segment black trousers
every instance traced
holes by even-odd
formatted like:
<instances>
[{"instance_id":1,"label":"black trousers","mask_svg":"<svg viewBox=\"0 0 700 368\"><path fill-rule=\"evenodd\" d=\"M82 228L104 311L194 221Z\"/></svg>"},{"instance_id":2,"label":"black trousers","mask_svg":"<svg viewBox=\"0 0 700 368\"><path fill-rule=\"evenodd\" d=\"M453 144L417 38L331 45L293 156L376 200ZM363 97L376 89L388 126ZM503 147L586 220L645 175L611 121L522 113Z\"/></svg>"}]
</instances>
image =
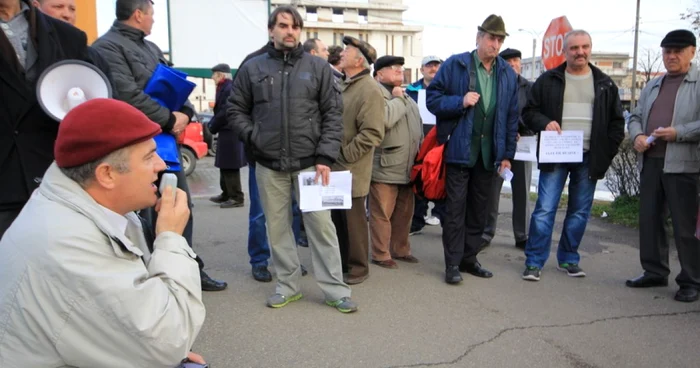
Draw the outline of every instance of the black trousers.
<instances>
[{"instance_id":1,"label":"black trousers","mask_svg":"<svg viewBox=\"0 0 700 368\"><path fill-rule=\"evenodd\" d=\"M664 158L645 157L640 179L640 212L639 216L640 234L640 258L641 264L646 274L659 277L666 277L670 274L669 263L669 246L664 224L666 217L666 205L671 215L674 237L682 272L676 277L676 281L679 286L694 287L700 289L700 241L695 237L695 233L698 210L698 174L663 174Z\"/></svg>"},{"instance_id":2,"label":"black trousers","mask_svg":"<svg viewBox=\"0 0 700 368\"><path fill-rule=\"evenodd\" d=\"M14 209L10 210L0 210L0 240L4 234L13 222L17 217L21 211L21 209Z\"/></svg>"},{"instance_id":3,"label":"black trousers","mask_svg":"<svg viewBox=\"0 0 700 368\"><path fill-rule=\"evenodd\" d=\"M236 202L244 202L244 194L242 190L240 175L240 169L220 169L220 185L222 192L223 197L230 199Z\"/></svg>"},{"instance_id":4,"label":"black trousers","mask_svg":"<svg viewBox=\"0 0 700 368\"><path fill-rule=\"evenodd\" d=\"M188 205L190 209L190 216L182 235L186 240L191 249L193 246L193 224L194 222L192 209L193 205L191 196L185 173L182 171L173 172L178 178L177 187L187 193L188 199ZM155 227L157 220L157 213L154 208L148 208L139 212L139 215L150 225L153 232L155 235ZM199 265L200 270L202 270L204 266L202 259L198 256L197 256L196 260ZM160 173L156 185L159 186L162 173Z\"/></svg>"},{"instance_id":5,"label":"black trousers","mask_svg":"<svg viewBox=\"0 0 700 368\"><path fill-rule=\"evenodd\" d=\"M446 266L477 262L476 258L482 241L482 236L486 222L488 202L494 175L492 171L488 171L484 167L480 156L475 166L471 168L461 165L448 164L446 174L446 199L444 209L442 238L443 242L445 261Z\"/></svg>"}]
</instances>

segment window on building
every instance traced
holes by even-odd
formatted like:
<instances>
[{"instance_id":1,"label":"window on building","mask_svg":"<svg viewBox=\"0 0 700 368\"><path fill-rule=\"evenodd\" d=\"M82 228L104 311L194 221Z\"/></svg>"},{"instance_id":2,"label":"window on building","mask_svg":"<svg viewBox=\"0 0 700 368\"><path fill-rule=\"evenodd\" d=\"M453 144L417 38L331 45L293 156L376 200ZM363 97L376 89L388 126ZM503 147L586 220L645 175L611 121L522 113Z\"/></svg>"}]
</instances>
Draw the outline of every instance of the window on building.
<instances>
[{"instance_id":1,"label":"window on building","mask_svg":"<svg viewBox=\"0 0 700 368\"><path fill-rule=\"evenodd\" d=\"M344 22L343 9L341 8L332 8L332 22L337 23L342 23Z\"/></svg>"},{"instance_id":2,"label":"window on building","mask_svg":"<svg viewBox=\"0 0 700 368\"><path fill-rule=\"evenodd\" d=\"M619 69L617 68L623 68L623 63L621 62L613 62L613 68Z\"/></svg>"},{"instance_id":3,"label":"window on building","mask_svg":"<svg viewBox=\"0 0 700 368\"><path fill-rule=\"evenodd\" d=\"M311 38L317 39L318 37L318 30L314 29L308 29L306 33L306 39L313 39Z\"/></svg>"},{"instance_id":4,"label":"window on building","mask_svg":"<svg viewBox=\"0 0 700 368\"><path fill-rule=\"evenodd\" d=\"M358 23L360 24L364 24L368 23L368 13L367 9L358 9Z\"/></svg>"},{"instance_id":5,"label":"window on building","mask_svg":"<svg viewBox=\"0 0 700 368\"><path fill-rule=\"evenodd\" d=\"M359 40L367 42L369 42L369 34L367 33L360 32L359 35Z\"/></svg>"},{"instance_id":6,"label":"window on building","mask_svg":"<svg viewBox=\"0 0 700 368\"><path fill-rule=\"evenodd\" d=\"M403 72L404 78L404 84L409 84L413 83L413 81L412 77L413 77L411 68L405 68Z\"/></svg>"},{"instance_id":7,"label":"window on building","mask_svg":"<svg viewBox=\"0 0 700 368\"><path fill-rule=\"evenodd\" d=\"M333 45L342 45L342 40L344 36L344 34L340 32L334 32L333 35Z\"/></svg>"},{"instance_id":8,"label":"window on building","mask_svg":"<svg viewBox=\"0 0 700 368\"><path fill-rule=\"evenodd\" d=\"M316 7L306 7L306 21L317 22L318 20L318 11Z\"/></svg>"}]
</instances>

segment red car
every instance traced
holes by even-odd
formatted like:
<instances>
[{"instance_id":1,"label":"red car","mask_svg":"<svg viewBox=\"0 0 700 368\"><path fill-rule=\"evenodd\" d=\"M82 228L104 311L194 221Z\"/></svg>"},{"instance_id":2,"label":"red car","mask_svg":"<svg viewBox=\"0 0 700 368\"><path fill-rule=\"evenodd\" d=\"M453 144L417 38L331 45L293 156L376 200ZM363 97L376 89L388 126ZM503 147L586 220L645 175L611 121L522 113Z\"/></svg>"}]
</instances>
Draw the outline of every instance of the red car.
<instances>
[{"instance_id":1,"label":"red car","mask_svg":"<svg viewBox=\"0 0 700 368\"><path fill-rule=\"evenodd\" d=\"M196 166L197 160L207 155L208 150L208 146L204 139L204 130L202 124L194 119L198 119L195 114L192 121L187 126L183 134L178 137L178 143L181 144L180 150L182 157L181 166L187 177L195 170Z\"/></svg>"}]
</instances>

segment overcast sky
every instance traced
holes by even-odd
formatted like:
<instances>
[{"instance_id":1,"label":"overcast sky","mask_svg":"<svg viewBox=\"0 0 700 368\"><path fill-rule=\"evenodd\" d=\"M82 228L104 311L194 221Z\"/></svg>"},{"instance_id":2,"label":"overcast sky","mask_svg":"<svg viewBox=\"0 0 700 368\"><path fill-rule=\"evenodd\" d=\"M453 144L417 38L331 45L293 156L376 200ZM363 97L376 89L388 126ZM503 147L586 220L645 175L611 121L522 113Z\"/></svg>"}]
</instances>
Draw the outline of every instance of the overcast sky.
<instances>
[{"instance_id":1,"label":"overcast sky","mask_svg":"<svg viewBox=\"0 0 700 368\"><path fill-rule=\"evenodd\" d=\"M404 4L410 7L403 16L405 24L420 25L424 27L423 42L424 55L433 54L443 57L473 49L477 27L489 14L494 13L503 16L508 34L504 46L520 49L525 57L531 57L533 34L538 34L537 55L541 55L541 39L551 19L565 14L573 27L585 29L592 34L594 52L627 52L631 57L633 52L636 0L589 0L585 1L547 0L497 0L487 1L461 0L404 0ZM697 0L641 0L639 50L647 48L658 50L660 41L668 31L680 28L689 28L689 22L680 20L680 14L690 7L700 8ZM158 0L155 5L156 21L151 39L164 50L168 50L167 9L163 0ZM97 0L98 10L98 33L101 34L108 30L114 19L114 0ZM197 22L210 22L211 18L191 19L193 30L197 30ZM206 52L206 47L223 47L202 44L192 46L198 52ZM234 37L229 47L236 47ZM216 10L207 8L208 15ZM343 0L360 2L364 0ZM207 0L187 0L203 2ZM529 30L522 33L518 29Z\"/></svg>"}]
</instances>

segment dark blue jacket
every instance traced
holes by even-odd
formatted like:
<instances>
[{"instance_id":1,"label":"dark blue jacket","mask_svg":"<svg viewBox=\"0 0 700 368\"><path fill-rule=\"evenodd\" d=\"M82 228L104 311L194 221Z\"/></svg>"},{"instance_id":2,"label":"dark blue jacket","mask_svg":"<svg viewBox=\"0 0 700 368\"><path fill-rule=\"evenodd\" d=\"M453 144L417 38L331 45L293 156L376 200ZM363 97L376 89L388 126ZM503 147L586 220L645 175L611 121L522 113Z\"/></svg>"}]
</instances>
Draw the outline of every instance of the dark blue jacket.
<instances>
[{"instance_id":1,"label":"dark blue jacket","mask_svg":"<svg viewBox=\"0 0 700 368\"><path fill-rule=\"evenodd\" d=\"M473 127L474 109L466 109L463 105L463 99L469 90L469 72L473 59L471 51L451 56L442 65L426 92L426 103L428 110L436 116L438 139L440 143L450 140L445 159L447 163L467 165L470 159L470 146ZM494 167L498 168L503 159L513 160L515 154L519 115L518 108L518 90L517 75L513 70L502 58L498 57L494 67L497 74L497 98L493 133L494 145Z\"/></svg>"}]
</instances>

